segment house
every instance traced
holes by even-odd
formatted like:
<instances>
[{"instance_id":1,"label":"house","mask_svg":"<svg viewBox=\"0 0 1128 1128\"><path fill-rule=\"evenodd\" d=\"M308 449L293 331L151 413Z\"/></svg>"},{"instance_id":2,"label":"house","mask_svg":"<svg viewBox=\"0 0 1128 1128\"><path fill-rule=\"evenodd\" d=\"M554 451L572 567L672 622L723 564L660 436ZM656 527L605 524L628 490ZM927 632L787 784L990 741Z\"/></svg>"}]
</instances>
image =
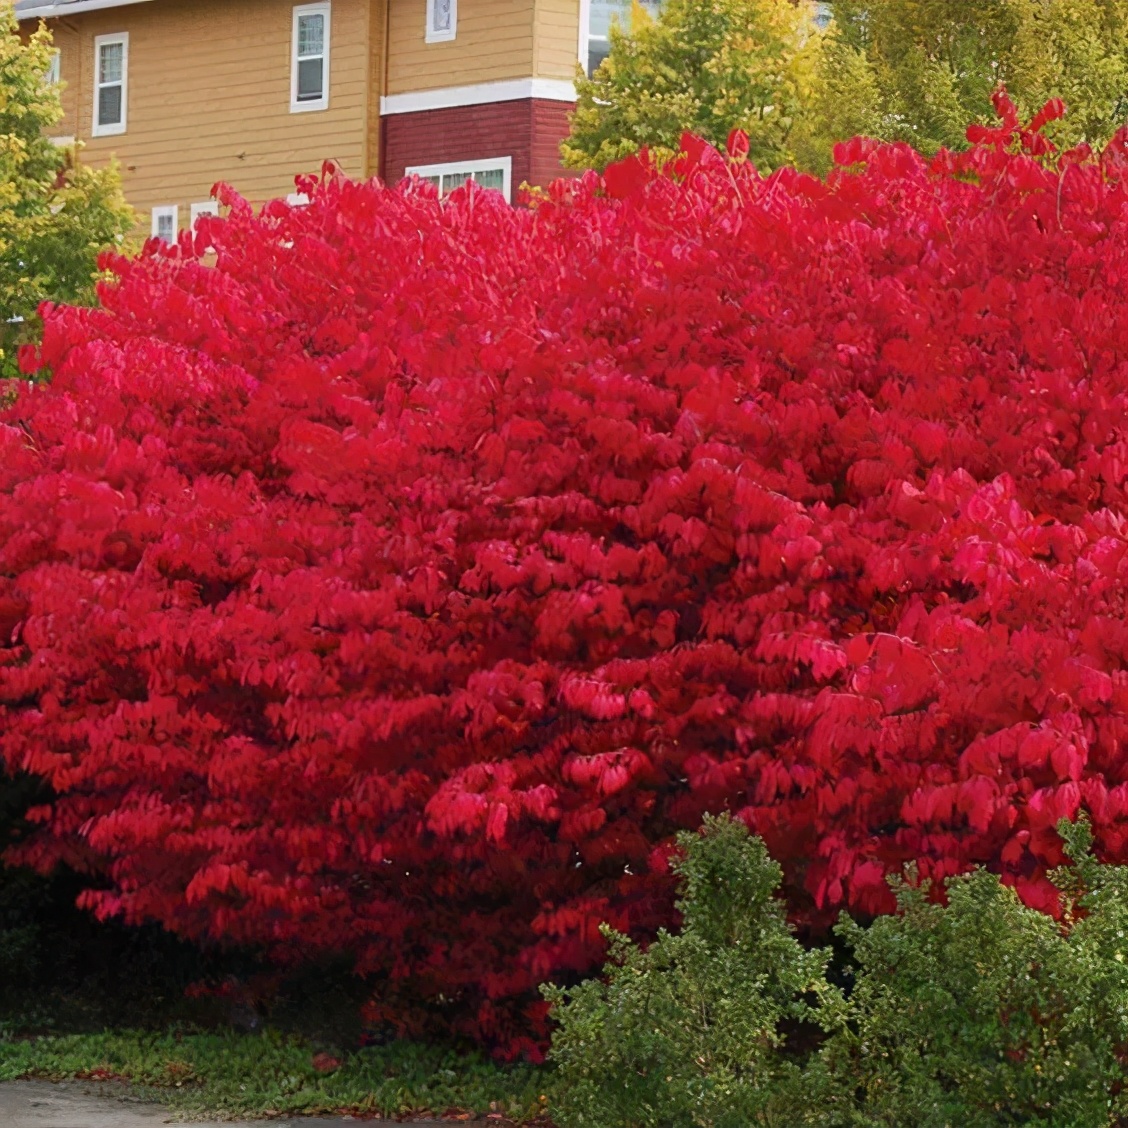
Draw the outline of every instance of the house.
<instances>
[{"instance_id":1,"label":"house","mask_svg":"<svg viewBox=\"0 0 1128 1128\"><path fill-rule=\"evenodd\" d=\"M118 158L127 196L153 234L169 239L202 212L215 210L209 189L224 180L255 203L292 193L294 174L314 172L329 158L354 179L378 175L392 183L411 173L429 178L445 192L470 177L513 198L520 183L545 184L562 173L557 152L573 103L577 60L588 66L606 54L607 29L614 13L629 13L629 0L222 0L16 0L16 11L25 33L43 19L52 30L57 56L50 78L62 81L65 117L58 127L59 143L82 142L81 160L95 165Z\"/></svg>"}]
</instances>

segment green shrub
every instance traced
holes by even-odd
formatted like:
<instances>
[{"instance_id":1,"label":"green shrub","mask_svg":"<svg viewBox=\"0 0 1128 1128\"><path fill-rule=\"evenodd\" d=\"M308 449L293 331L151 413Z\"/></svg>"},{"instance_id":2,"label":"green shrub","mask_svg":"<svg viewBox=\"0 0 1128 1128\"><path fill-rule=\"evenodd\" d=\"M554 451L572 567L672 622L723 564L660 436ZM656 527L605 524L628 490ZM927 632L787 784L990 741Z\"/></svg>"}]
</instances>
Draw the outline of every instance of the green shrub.
<instances>
[{"instance_id":1,"label":"green shrub","mask_svg":"<svg viewBox=\"0 0 1128 1128\"><path fill-rule=\"evenodd\" d=\"M1083 936L1081 927L1066 935L1052 918L1026 907L993 875L980 871L949 882L946 907L929 902L924 888L898 887L899 915L879 918L867 929L848 922L839 927L859 963L850 1007L852 1023L822 1050L831 1074L855 1086L864 1125L985 1128L995 1125L1095 1126L1112 1124L1111 1095L1124 1078L1117 1051L1125 1040L1125 1015L1116 1013L1128 1000L1124 975L1111 975L1103 951Z\"/></svg>"},{"instance_id":2,"label":"green shrub","mask_svg":"<svg viewBox=\"0 0 1128 1128\"><path fill-rule=\"evenodd\" d=\"M545 989L559 1023L551 1053L559 1071L558 1121L565 1128L735 1128L742 1125L821 1125L827 1128L978 1128L1025 1125L1095 1128L1126 1123L1125 1074L1128 1026L1128 867L1101 865L1092 857L1087 823L1059 826L1074 864L1055 874L1064 910L1061 922L1026 906L994 876L981 870L949 881L945 905L934 901L926 884L897 881L898 912L864 928L844 917L836 930L851 958L840 970L853 984L846 998L828 981L829 949L805 951L790 933L775 893L781 872L742 823L708 818L702 834L682 836L682 932L661 935L645 952L614 932L605 978L567 990Z\"/></svg>"},{"instance_id":3,"label":"green shrub","mask_svg":"<svg viewBox=\"0 0 1128 1128\"><path fill-rule=\"evenodd\" d=\"M591 980L569 990L545 989L559 1022L550 1054L560 1073L555 1115L563 1125L596 1128L746 1128L751 1125L797 1125L805 1122L796 1115L804 1079L797 1055L788 1052L783 1030L832 1022L841 1014L842 999L826 980L827 952L805 951L792 936L775 893L782 874L759 839L752 839L742 824L725 818L707 818L703 835L687 834L679 839L684 854L675 864L683 883L682 930L677 936L662 931L645 952L608 928L612 951L605 982Z\"/></svg>"}]
</instances>

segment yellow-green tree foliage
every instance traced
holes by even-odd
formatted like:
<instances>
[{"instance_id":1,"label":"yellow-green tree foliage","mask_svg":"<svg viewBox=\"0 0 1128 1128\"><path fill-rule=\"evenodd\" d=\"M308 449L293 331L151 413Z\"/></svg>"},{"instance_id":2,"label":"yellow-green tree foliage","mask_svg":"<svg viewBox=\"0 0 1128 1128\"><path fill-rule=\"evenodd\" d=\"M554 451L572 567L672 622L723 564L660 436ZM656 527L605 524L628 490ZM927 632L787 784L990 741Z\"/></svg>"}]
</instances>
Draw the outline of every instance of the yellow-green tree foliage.
<instances>
[{"instance_id":1,"label":"yellow-green tree foliage","mask_svg":"<svg viewBox=\"0 0 1128 1128\"><path fill-rule=\"evenodd\" d=\"M52 51L50 33L42 27L26 41L21 40L10 1L0 2L0 377L15 375L15 348L34 331L37 306L45 300L80 303L92 300L98 252L122 239L133 225L133 216L122 195L117 169L96 171L75 162L73 153L59 148L45 134L63 117L58 88L45 82Z\"/></svg>"},{"instance_id":2,"label":"yellow-green tree foliage","mask_svg":"<svg viewBox=\"0 0 1128 1128\"><path fill-rule=\"evenodd\" d=\"M1062 97L1069 113L1046 132L1057 144L1104 143L1128 118L1128 0L829 0L833 21L821 32L809 0L669 0L657 21L636 13L630 29L612 29L610 55L591 79L580 77L571 134L562 148L566 164L599 168L645 145L660 152L676 149L681 131L689 130L720 146L736 126L750 134L750 157L766 170L788 162L821 172L827 167L834 142L859 134L909 142L924 152L963 147L968 123L995 119L990 94L1001 81L1027 118L1051 97Z\"/></svg>"},{"instance_id":3,"label":"yellow-green tree foliage","mask_svg":"<svg viewBox=\"0 0 1128 1128\"><path fill-rule=\"evenodd\" d=\"M612 24L610 55L590 79L580 76L571 133L561 149L566 163L575 167L602 167L644 146L660 151L676 150L680 134L686 129L720 146L734 127L744 128L749 137L751 159L764 168L791 162L799 116L819 61L819 36L812 3L771 0L667 0L658 19L652 21L637 4L628 29Z\"/></svg>"},{"instance_id":4,"label":"yellow-green tree foliage","mask_svg":"<svg viewBox=\"0 0 1128 1128\"><path fill-rule=\"evenodd\" d=\"M989 96L1000 81L1028 120L1049 98L1061 97L1069 108L1066 117L1045 131L1057 144L1070 145L1084 140L1099 147L1128 119L1128 0L833 0L834 23L843 42L866 57L877 89L877 136L907 141L925 153L964 146L968 122L995 120Z\"/></svg>"}]
</instances>

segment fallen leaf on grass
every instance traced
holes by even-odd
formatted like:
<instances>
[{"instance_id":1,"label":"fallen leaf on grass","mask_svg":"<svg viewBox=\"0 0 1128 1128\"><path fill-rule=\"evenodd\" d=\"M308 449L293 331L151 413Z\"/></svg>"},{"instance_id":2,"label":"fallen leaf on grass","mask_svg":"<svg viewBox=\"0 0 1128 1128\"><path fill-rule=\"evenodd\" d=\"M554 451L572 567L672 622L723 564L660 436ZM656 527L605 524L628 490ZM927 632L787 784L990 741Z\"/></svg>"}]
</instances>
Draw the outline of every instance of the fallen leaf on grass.
<instances>
[{"instance_id":1,"label":"fallen leaf on grass","mask_svg":"<svg viewBox=\"0 0 1128 1128\"><path fill-rule=\"evenodd\" d=\"M339 1058L324 1052L314 1055L312 1062L313 1067L317 1072L325 1074L330 1073L338 1069L343 1064Z\"/></svg>"}]
</instances>

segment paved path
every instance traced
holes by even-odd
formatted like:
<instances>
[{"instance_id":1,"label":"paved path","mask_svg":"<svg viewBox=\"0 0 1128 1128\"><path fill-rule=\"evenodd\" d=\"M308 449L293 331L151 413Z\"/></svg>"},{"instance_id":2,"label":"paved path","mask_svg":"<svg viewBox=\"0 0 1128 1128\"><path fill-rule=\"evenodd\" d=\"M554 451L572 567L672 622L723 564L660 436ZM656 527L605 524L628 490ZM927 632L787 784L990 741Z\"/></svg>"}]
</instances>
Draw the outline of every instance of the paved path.
<instances>
[{"instance_id":1,"label":"paved path","mask_svg":"<svg viewBox=\"0 0 1128 1128\"><path fill-rule=\"evenodd\" d=\"M155 1128L170 1123L171 1116L167 1110L132 1096L126 1088L105 1083L19 1081L0 1084L0 1127L5 1128ZM352 1125L356 1128L397 1128L389 1121L362 1121L349 1118L288 1118L254 1122L253 1128L313 1128L317 1125ZM193 1128L252 1128L245 1122L197 1122ZM414 1121L415 1126L428 1125L439 1128L440 1121Z\"/></svg>"}]
</instances>

